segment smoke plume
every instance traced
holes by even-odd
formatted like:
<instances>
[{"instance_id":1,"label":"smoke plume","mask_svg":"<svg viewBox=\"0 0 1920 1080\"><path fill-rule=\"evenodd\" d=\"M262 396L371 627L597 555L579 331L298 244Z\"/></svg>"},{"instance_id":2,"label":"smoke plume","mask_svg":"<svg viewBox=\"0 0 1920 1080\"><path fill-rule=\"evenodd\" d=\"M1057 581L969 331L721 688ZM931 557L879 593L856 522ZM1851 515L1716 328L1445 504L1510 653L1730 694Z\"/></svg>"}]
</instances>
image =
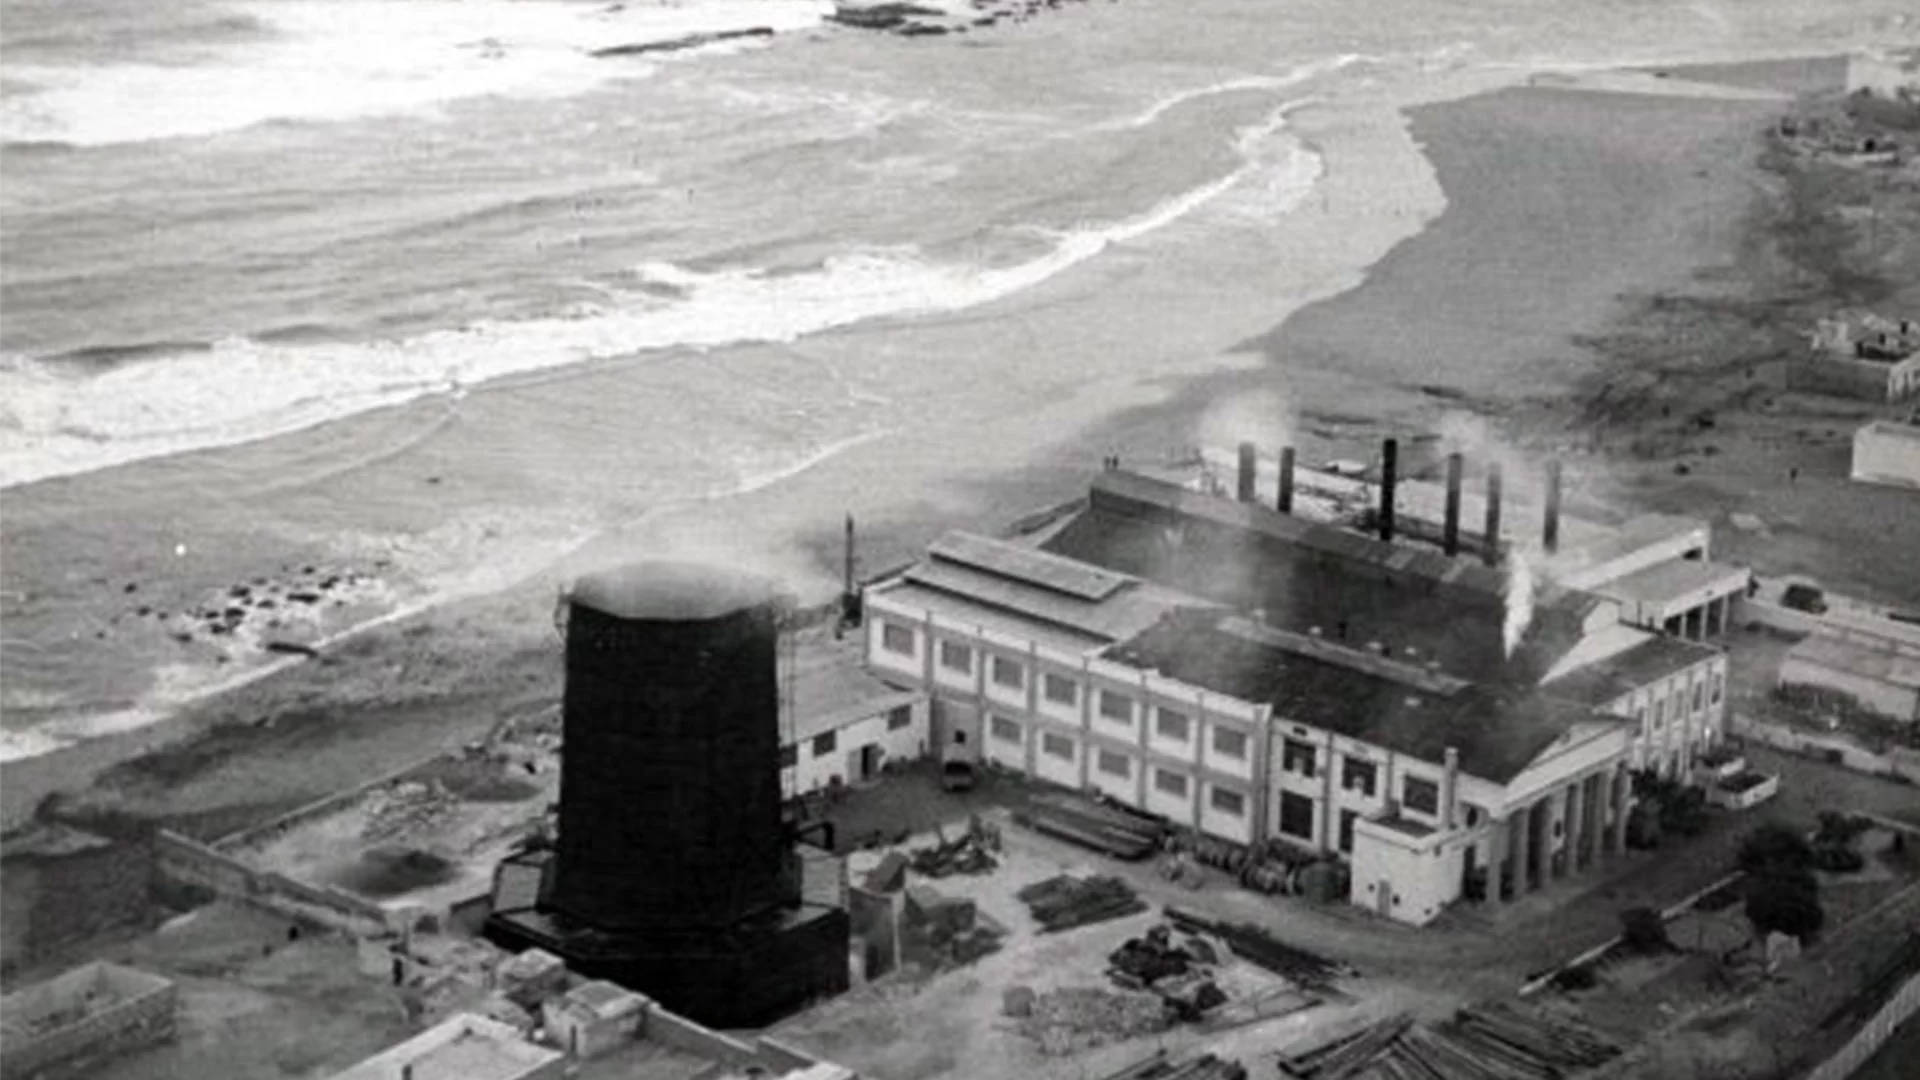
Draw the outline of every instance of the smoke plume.
<instances>
[{"instance_id":1,"label":"smoke plume","mask_svg":"<svg viewBox=\"0 0 1920 1080\"><path fill-rule=\"evenodd\" d=\"M1527 552L1515 549L1508 561L1508 574L1504 591L1505 615L1502 630L1504 653L1510 660L1533 619L1535 595L1534 573Z\"/></svg>"}]
</instances>

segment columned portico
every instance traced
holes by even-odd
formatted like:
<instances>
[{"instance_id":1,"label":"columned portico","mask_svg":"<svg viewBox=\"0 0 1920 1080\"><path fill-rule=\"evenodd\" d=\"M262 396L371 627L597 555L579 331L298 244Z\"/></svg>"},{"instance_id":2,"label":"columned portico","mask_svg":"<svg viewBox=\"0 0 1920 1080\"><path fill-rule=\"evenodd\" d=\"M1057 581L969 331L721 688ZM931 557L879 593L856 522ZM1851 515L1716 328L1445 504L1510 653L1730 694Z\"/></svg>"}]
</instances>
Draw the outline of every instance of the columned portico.
<instances>
[{"instance_id":1,"label":"columned portico","mask_svg":"<svg viewBox=\"0 0 1920 1080\"><path fill-rule=\"evenodd\" d=\"M1585 861L1584 831L1589 777L1583 775L1567 788L1568 804L1565 833L1565 868L1567 873L1576 875L1582 868Z\"/></svg>"}]
</instances>

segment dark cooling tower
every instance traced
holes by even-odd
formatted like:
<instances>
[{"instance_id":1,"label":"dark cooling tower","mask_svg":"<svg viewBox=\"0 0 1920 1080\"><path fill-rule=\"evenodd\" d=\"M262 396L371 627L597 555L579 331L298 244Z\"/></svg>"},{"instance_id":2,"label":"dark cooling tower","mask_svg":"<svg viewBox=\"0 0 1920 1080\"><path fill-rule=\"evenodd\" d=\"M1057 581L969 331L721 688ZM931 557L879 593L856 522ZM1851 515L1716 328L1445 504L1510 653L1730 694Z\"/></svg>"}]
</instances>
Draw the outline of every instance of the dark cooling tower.
<instances>
[{"instance_id":1,"label":"dark cooling tower","mask_svg":"<svg viewBox=\"0 0 1920 1080\"><path fill-rule=\"evenodd\" d=\"M721 927L797 898L792 877L782 872L787 850L780 814L776 596L771 584L703 567L667 563L638 565L584 579L572 591L567 631L564 731L555 909L605 929Z\"/></svg>"},{"instance_id":2,"label":"dark cooling tower","mask_svg":"<svg viewBox=\"0 0 1920 1080\"><path fill-rule=\"evenodd\" d=\"M762 1026L817 998L847 989L849 927L844 909L802 902L791 836L782 820L779 783L778 597L770 581L682 563L644 563L581 579L569 595L559 831L551 891L531 906L493 912L486 935L507 948L539 947L560 956L580 975L614 980L704 1024L721 1027Z\"/></svg>"}]
</instances>

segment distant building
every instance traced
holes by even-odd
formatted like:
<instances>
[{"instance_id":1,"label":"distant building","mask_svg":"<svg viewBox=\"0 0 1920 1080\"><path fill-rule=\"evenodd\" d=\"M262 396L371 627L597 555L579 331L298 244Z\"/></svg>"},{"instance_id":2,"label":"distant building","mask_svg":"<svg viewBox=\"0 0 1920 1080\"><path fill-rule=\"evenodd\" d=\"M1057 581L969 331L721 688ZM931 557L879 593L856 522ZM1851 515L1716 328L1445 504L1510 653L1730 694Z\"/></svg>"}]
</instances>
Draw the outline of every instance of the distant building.
<instances>
[{"instance_id":1,"label":"distant building","mask_svg":"<svg viewBox=\"0 0 1920 1080\"><path fill-rule=\"evenodd\" d=\"M1876 421L1864 425L1855 431L1850 476L1853 481L1920 489L1920 424L1897 421Z\"/></svg>"},{"instance_id":2,"label":"distant building","mask_svg":"<svg viewBox=\"0 0 1920 1080\"><path fill-rule=\"evenodd\" d=\"M560 1052L528 1042L507 1024L462 1012L333 1076L332 1080L424 1080L429 1077L450 1077L462 1080L556 1080L565 1075L567 1057Z\"/></svg>"},{"instance_id":3,"label":"distant building","mask_svg":"<svg viewBox=\"0 0 1920 1080\"><path fill-rule=\"evenodd\" d=\"M867 661L876 675L929 693L932 743L1063 786L1098 792L1212 837L1258 850L1271 842L1344 856L1353 868L1351 900L1400 921L1423 924L1470 891L1499 902L1581 869L1622 844L1636 766L1684 778L1694 757L1721 738L1726 656L1718 649L1622 624L1620 603L1582 590L1543 586L1511 651L1506 573L1113 469L1096 480L1086 509L1031 547L951 533L899 577L867 589Z\"/></svg>"},{"instance_id":4,"label":"distant building","mask_svg":"<svg viewBox=\"0 0 1920 1080\"><path fill-rule=\"evenodd\" d=\"M1778 678L1780 686L1811 686L1845 692L1872 709L1898 721L1920 721L1920 650L1903 647L1889 640L1860 641L1826 634L1813 634L1794 646L1782 660Z\"/></svg>"},{"instance_id":5,"label":"distant building","mask_svg":"<svg viewBox=\"0 0 1920 1080\"><path fill-rule=\"evenodd\" d=\"M1848 57L1846 87L1848 94L1863 93L1892 100L1920 101L1920 49L1875 49L1854 53Z\"/></svg>"},{"instance_id":6,"label":"distant building","mask_svg":"<svg viewBox=\"0 0 1920 1080\"><path fill-rule=\"evenodd\" d=\"M1789 388L1881 402L1896 402L1920 393L1920 325L1910 320L1895 321L1868 314L1856 314L1820 320L1810 350L1787 365Z\"/></svg>"},{"instance_id":7,"label":"distant building","mask_svg":"<svg viewBox=\"0 0 1920 1080\"><path fill-rule=\"evenodd\" d=\"M174 1037L177 991L173 982L158 975L97 960L0 998L0 1072L10 1078L25 1078L56 1068L75 1072L97 1067L116 1055Z\"/></svg>"}]
</instances>

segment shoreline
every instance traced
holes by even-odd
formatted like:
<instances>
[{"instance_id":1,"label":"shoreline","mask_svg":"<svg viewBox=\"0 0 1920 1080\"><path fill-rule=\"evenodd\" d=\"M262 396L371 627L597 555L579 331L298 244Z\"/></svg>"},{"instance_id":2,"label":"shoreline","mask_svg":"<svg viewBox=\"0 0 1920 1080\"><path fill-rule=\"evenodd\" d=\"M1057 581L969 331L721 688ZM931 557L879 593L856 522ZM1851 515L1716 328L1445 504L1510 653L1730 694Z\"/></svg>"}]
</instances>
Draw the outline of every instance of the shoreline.
<instances>
[{"instance_id":1,"label":"shoreline","mask_svg":"<svg viewBox=\"0 0 1920 1080\"><path fill-rule=\"evenodd\" d=\"M844 491L874 489L897 497L862 523L862 560L869 568L897 564L947 526L982 527L1079 493L1101 447L1148 447L1157 433L1169 447L1246 419L1215 417L1220 402L1271 391L1278 374L1305 385L1289 390L1295 428L1320 427L1332 433L1325 448L1365 440L1378 425L1433 417L1437 400L1419 387L1394 386L1334 363L1307 372L1232 350L1152 376L1124 376L1075 387L1075 395L1101 398L1102 409L1072 402L1057 411L1104 416L1092 423L1057 425L1047 410L1011 426L1040 429L1016 453L1004 446L947 475L941 500L888 474L889 440L884 438L725 501L728 514L697 506L598 535L556 562L497 591L355 628L343 647L325 661L296 661L176 712L148 727L5 763L3 830L18 828L47 794L75 791L117 774L133 804L192 809L197 798L145 783L137 764L156 755L198 759L191 745L227 728L255 728L270 740L271 718L288 709L370 713L419 726L414 741L432 736L451 740L474 727L443 715L457 709L441 682L412 683L404 673L416 663L467 672L460 694L487 699L474 688L492 681L519 690L548 686L552 673L541 674L541 633L521 634L542 594L576 569L638 546L688 547L716 539L717 518L788 523L794 545L806 553L815 589L822 569L837 564L838 516L796 515L796 508L850 502ZM1364 228L1369 200L1419 205L1418 197L1340 185L1349 174L1366 176L1378 134L1355 133L1352 124L1396 122L1404 132L1419 127L1415 113L1461 105L1493 94L1565 92L1513 86L1526 71L1465 71L1406 104L1362 101L1302 106L1297 135L1324 158L1318 209L1298 205L1294 214L1356 215ZM1343 303L1378 306L1383 274L1390 285L1396 258L1441 227L1459 199L1449 196L1437 220L1372 222L1382 253L1350 276L1300 298L1271 334L1283 338L1318 309ZM1376 414L1353 424L1316 422L1315 400L1335 400L1362 386ZM990 318L996 307L914 325L850 328L844 336L940 334L942 323ZM384 738L341 715L335 739ZM494 630L459 643L450 639L490 622ZM316 778L290 775L288 791L297 792ZM1001 303L1015 310L1036 300L1015 297ZM1604 93L1602 112L1622 94ZM255 779L257 790L282 790Z\"/></svg>"}]
</instances>

